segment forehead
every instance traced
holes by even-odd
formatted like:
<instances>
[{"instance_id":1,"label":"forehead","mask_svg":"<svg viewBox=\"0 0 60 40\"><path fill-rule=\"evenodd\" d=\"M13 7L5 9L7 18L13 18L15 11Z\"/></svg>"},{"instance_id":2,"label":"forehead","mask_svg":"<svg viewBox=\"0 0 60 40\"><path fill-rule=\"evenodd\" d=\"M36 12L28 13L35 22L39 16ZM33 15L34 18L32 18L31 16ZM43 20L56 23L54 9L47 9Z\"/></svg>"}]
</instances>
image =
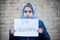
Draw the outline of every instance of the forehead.
<instances>
[{"instance_id":1,"label":"forehead","mask_svg":"<svg viewBox=\"0 0 60 40\"><path fill-rule=\"evenodd\" d=\"M25 10L33 10L29 7L25 7L24 11Z\"/></svg>"}]
</instances>

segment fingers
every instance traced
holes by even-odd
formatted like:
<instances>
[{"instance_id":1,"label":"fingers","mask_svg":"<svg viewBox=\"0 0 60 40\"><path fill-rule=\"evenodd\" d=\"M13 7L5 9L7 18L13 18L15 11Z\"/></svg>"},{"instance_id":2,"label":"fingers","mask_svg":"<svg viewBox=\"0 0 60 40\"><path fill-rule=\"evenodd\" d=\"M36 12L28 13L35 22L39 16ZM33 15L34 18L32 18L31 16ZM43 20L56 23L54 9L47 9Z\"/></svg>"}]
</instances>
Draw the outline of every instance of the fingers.
<instances>
[{"instance_id":1,"label":"fingers","mask_svg":"<svg viewBox=\"0 0 60 40\"><path fill-rule=\"evenodd\" d=\"M43 29L42 28L38 28L37 32L39 33L43 33Z\"/></svg>"},{"instance_id":2,"label":"fingers","mask_svg":"<svg viewBox=\"0 0 60 40\"><path fill-rule=\"evenodd\" d=\"M14 34L15 30L13 29L11 29L10 33L13 34Z\"/></svg>"}]
</instances>

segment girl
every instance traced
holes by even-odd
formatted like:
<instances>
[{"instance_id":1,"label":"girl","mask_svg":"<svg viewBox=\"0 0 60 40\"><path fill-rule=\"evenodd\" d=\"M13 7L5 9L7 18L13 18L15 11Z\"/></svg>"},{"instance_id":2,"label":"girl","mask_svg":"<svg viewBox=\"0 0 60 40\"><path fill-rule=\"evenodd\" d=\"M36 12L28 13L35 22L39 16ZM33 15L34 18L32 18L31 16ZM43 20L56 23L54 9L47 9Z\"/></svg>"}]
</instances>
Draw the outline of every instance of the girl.
<instances>
[{"instance_id":1,"label":"girl","mask_svg":"<svg viewBox=\"0 0 60 40\"><path fill-rule=\"evenodd\" d=\"M50 37L45 27L44 23L40 20L39 21L39 29L38 27L37 31L39 34L39 36L37 37L16 37L12 36L11 35L12 34L13 35L15 31L11 29L10 32L10 39L11 40L12 38L13 37L13 39L14 40L50 40ZM37 19L36 11L34 5L30 3L25 3L27 4L24 4L22 8L22 12L21 19Z\"/></svg>"}]
</instances>

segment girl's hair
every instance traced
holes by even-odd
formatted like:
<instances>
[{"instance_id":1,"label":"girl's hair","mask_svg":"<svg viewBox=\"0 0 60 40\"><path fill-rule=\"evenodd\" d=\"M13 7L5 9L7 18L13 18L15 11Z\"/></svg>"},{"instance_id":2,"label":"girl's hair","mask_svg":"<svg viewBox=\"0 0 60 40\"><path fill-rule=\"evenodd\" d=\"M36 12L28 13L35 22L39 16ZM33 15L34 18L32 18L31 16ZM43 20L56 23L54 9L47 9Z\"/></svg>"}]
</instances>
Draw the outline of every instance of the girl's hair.
<instances>
[{"instance_id":1,"label":"girl's hair","mask_svg":"<svg viewBox=\"0 0 60 40\"><path fill-rule=\"evenodd\" d=\"M33 13L33 8L31 4L29 3L28 3L24 6L23 11L24 12L25 7L30 7L32 10Z\"/></svg>"}]
</instances>

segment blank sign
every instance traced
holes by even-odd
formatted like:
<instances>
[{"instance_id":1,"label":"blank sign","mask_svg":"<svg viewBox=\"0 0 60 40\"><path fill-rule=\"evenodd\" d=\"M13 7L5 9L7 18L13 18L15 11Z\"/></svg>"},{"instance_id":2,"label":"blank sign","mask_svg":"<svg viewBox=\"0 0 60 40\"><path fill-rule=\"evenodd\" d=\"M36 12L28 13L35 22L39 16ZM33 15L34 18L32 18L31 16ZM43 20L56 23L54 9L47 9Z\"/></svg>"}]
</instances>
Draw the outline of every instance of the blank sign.
<instances>
[{"instance_id":1,"label":"blank sign","mask_svg":"<svg viewBox=\"0 0 60 40\"><path fill-rule=\"evenodd\" d=\"M14 19L14 29L16 30L14 34L14 36L26 36L33 37L37 37L38 35L37 28L38 30L38 19Z\"/></svg>"}]
</instances>

